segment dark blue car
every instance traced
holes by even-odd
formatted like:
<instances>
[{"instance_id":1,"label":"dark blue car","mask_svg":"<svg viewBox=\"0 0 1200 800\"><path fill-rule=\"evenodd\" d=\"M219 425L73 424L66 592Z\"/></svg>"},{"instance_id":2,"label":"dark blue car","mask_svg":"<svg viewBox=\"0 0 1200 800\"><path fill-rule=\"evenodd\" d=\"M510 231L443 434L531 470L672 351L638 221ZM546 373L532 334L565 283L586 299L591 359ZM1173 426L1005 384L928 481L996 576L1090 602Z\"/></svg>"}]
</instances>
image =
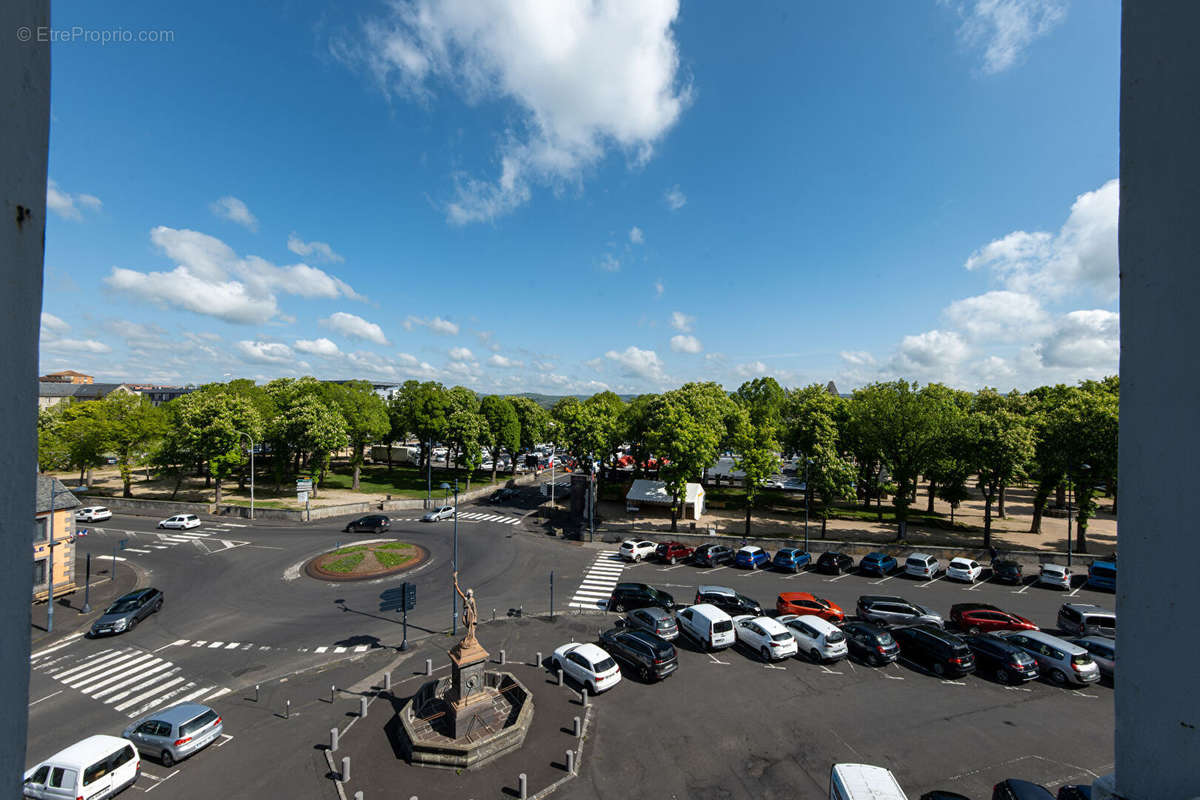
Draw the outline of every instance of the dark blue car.
<instances>
[{"instance_id":1,"label":"dark blue car","mask_svg":"<svg viewBox=\"0 0 1200 800\"><path fill-rule=\"evenodd\" d=\"M772 561L773 567L777 569L798 572L811 562L811 556L809 553L797 548L785 548L777 551Z\"/></svg>"},{"instance_id":2,"label":"dark blue car","mask_svg":"<svg viewBox=\"0 0 1200 800\"><path fill-rule=\"evenodd\" d=\"M889 575L898 568L898 563L895 558L885 553L879 552L872 552L862 558L859 565L860 572L877 574L882 577Z\"/></svg>"},{"instance_id":3,"label":"dark blue car","mask_svg":"<svg viewBox=\"0 0 1200 800\"><path fill-rule=\"evenodd\" d=\"M1114 556L1107 559L1095 559L1088 568L1088 577L1087 584L1094 588L1115 592L1116 588L1117 563Z\"/></svg>"},{"instance_id":4,"label":"dark blue car","mask_svg":"<svg viewBox=\"0 0 1200 800\"><path fill-rule=\"evenodd\" d=\"M755 546L747 546L741 548L736 552L735 559L735 566L743 568L747 568L756 569L769 563L769 554L762 548Z\"/></svg>"}]
</instances>

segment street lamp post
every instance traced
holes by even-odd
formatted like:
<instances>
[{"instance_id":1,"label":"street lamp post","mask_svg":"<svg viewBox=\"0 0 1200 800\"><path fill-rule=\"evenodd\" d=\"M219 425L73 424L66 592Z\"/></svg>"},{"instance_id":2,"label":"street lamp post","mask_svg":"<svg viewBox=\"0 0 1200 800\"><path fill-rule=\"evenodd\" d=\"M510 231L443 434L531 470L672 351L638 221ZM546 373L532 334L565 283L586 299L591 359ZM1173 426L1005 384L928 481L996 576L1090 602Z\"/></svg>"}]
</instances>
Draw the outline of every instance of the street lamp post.
<instances>
[{"instance_id":1,"label":"street lamp post","mask_svg":"<svg viewBox=\"0 0 1200 800\"><path fill-rule=\"evenodd\" d=\"M254 521L255 495L255 480L254 457L254 443L252 437L247 433L235 429L235 433L246 437L249 443L250 457L250 491L251 495L250 502L250 514L249 519Z\"/></svg>"},{"instance_id":2,"label":"street lamp post","mask_svg":"<svg viewBox=\"0 0 1200 800\"><path fill-rule=\"evenodd\" d=\"M457 499L458 485L458 479L455 477L453 486L454 500L453 533L452 564L452 573L458 573L458 552L457 529L458 503ZM452 593L452 635L457 635L457 598L458 600L457 588ZM443 482L440 487L447 491L451 489L450 484Z\"/></svg>"},{"instance_id":3,"label":"street lamp post","mask_svg":"<svg viewBox=\"0 0 1200 800\"><path fill-rule=\"evenodd\" d=\"M51 477L51 494L50 513L48 522L49 538L48 546L49 551L47 575L48 593L47 628L47 633L53 633L54 591L54 565L55 533L54 529L57 479Z\"/></svg>"},{"instance_id":4,"label":"street lamp post","mask_svg":"<svg viewBox=\"0 0 1200 800\"><path fill-rule=\"evenodd\" d=\"M805 552L809 554L809 501L810 495L808 483L809 481L809 468L813 461L806 457L805 464L805 485L804 489L805 495L805 525L804 529L805 539Z\"/></svg>"}]
</instances>

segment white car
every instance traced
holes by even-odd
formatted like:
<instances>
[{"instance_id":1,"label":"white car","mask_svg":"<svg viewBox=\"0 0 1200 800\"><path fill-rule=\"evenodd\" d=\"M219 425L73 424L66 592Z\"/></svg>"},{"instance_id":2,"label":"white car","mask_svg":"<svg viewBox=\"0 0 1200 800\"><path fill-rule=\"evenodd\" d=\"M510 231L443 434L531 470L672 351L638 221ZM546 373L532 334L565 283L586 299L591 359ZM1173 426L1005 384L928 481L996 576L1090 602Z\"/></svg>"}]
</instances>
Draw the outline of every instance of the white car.
<instances>
[{"instance_id":1,"label":"white car","mask_svg":"<svg viewBox=\"0 0 1200 800\"><path fill-rule=\"evenodd\" d=\"M201 521L195 514L179 514L163 520L158 523L157 527L161 529L190 529L200 527Z\"/></svg>"},{"instance_id":2,"label":"white car","mask_svg":"<svg viewBox=\"0 0 1200 800\"><path fill-rule=\"evenodd\" d=\"M934 580L943 569L940 561L935 557L927 554L915 552L909 555L904 564L906 574L914 577L925 578L929 580Z\"/></svg>"},{"instance_id":3,"label":"white car","mask_svg":"<svg viewBox=\"0 0 1200 800\"><path fill-rule=\"evenodd\" d=\"M1070 590L1072 587L1072 573L1069 567L1051 563L1044 563L1040 565L1037 584Z\"/></svg>"},{"instance_id":4,"label":"white car","mask_svg":"<svg viewBox=\"0 0 1200 800\"><path fill-rule=\"evenodd\" d=\"M798 647L796 640L784 625L772 618L763 616L741 615L733 617L734 628L737 640L758 653L764 661L779 660L797 655Z\"/></svg>"},{"instance_id":5,"label":"white car","mask_svg":"<svg viewBox=\"0 0 1200 800\"><path fill-rule=\"evenodd\" d=\"M656 543L648 541L630 540L626 540L621 544L618 552L621 558L633 562L638 562L645 558L651 557L656 553L657 547Z\"/></svg>"},{"instance_id":6,"label":"white car","mask_svg":"<svg viewBox=\"0 0 1200 800\"><path fill-rule=\"evenodd\" d=\"M946 572L946 578L973 583L981 576L983 569L979 563L973 560L961 557L957 557L950 560Z\"/></svg>"},{"instance_id":7,"label":"white car","mask_svg":"<svg viewBox=\"0 0 1200 800\"><path fill-rule=\"evenodd\" d=\"M848 648L846 637L838 627L820 617L813 615L796 615L788 614L777 617L776 621L785 626L797 642L798 650L805 652L814 663L837 660L847 656Z\"/></svg>"},{"instance_id":8,"label":"white car","mask_svg":"<svg viewBox=\"0 0 1200 800\"><path fill-rule=\"evenodd\" d=\"M620 669L615 660L604 650L595 644L571 642L556 649L552 657L552 663L555 670L561 670L594 695L611 688L621 681Z\"/></svg>"},{"instance_id":9,"label":"white car","mask_svg":"<svg viewBox=\"0 0 1200 800\"><path fill-rule=\"evenodd\" d=\"M429 511L422 516L422 521L427 522L433 522L451 518L455 515L455 507L451 505L445 505Z\"/></svg>"},{"instance_id":10,"label":"white car","mask_svg":"<svg viewBox=\"0 0 1200 800\"><path fill-rule=\"evenodd\" d=\"M84 507L76 512L75 519L79 522L91 522L107 520L112 518L112 513L108 508L100 506Z\"/></svg>"}]
</instances>

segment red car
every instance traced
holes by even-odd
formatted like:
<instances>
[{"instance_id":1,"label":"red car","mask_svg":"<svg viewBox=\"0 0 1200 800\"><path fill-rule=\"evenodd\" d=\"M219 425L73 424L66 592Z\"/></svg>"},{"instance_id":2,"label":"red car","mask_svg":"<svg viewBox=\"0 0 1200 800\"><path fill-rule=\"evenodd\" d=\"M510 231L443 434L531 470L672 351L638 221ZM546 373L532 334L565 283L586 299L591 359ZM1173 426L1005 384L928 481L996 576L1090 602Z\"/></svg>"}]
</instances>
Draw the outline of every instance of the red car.
<instances>
[{"instance_id":1,"label":"red car","mask_svg":"<svg viewBox=\"0 0 1200 800\"><path fill-rule=\"evenodd\" d=\"M778 614L814 615L834 624L841 624L845 619L845 613L837 604L806 592L786 592L778 595L776 606Z\"/></svg>"},{"instance_id":2,"label":"red car","mask_svg":"<svg viewBox=\"0 0 1200 800\"><path fill-rule=\"evenodd\" d=\"M660 561L668 562L672 564L688 559L693 555L694 549L676 541L670 541L658 544L655 554Z\"/></svg>"},{"instance_id":3,"label":"red car","mask_svg":"<svg viewBox=\"0 0 1200 800\"><path fill-rule=\"evenodd\" d=\"M960 630L973 634L985 632L1002 631L1039 630L1038 626L1027 619L988 604L976 603L960 603L952 606L950 612L950 621Z\"/></svg>"}]
</instances>

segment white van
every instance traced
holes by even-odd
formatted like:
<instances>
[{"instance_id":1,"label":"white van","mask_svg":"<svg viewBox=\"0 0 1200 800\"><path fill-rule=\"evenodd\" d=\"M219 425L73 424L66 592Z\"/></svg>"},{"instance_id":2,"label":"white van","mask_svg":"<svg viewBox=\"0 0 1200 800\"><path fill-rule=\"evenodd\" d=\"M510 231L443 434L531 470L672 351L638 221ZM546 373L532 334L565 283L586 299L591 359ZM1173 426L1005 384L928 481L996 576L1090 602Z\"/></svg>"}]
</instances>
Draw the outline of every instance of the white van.
<instances>
[{"instance_id":1,"label":"white van","mask_svg":"<svg viewBox=\"0 0 1200 800\"><path fill-rule=\"evenodd\" d=\"M27 798L39 798L73 800L111 797L135 783L140 774L140 761L132 743L124 739L107 735L93 735L59 752L26 772L24 777L23 796Z\"/></svg>"},{"instance_id":2,"label":"white van","mask_svg":"<svg viewBox=\"0 0 1200 800\"><path fill-rule=\"evenodd\" d=\"M832 765L829 786L829 800L907 800L906 796L891 772L885 768L862 764L845 763Z\"/></svg>"},{"instance_id":3,"label":"white van","mask_svg":"<svg viewBox=\"0 0 1200 800\"><path fill-rule=\"evenodd\" d=\"M678 625L681 630L709 650L717 650L733 646L736 640L732 617L712 604L698 604L680 610L677 614Z\"/></svg>"}]
</instances>

